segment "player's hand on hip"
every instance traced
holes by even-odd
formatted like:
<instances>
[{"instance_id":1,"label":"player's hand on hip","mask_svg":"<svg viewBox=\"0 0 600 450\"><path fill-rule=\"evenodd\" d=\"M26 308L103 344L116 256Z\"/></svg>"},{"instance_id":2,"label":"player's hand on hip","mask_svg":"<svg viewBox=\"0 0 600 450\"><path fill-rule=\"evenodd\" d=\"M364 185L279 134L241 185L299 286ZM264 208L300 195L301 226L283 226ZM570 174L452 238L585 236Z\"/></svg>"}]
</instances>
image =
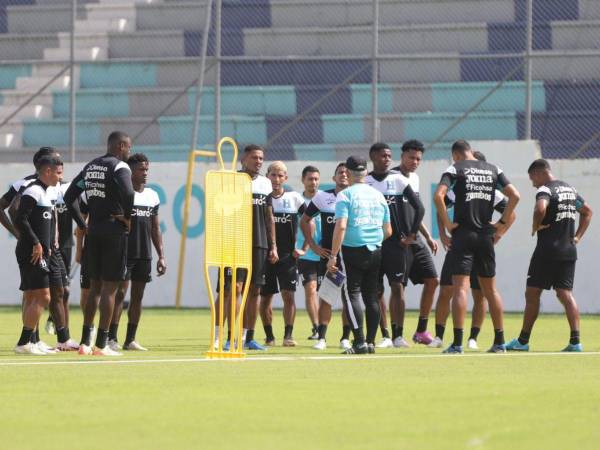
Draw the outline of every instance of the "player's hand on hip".
<instances>
[{"instance_id":1,"label":"player's hand on hip","mask_svg":"<svg viewBox=\"0 0 600 450\"><path fill-rule=\"evenodd\" d=\"M162 257L158 259L157 264L157 274L159 277L165 274L167 269L166 262L164 257Z\"/></svg>"},{"instance_id":2,"label":"player's hand on hip","mask_svg":"<svg viewBox=\"0 0 600 450\"><path fill-rule=\"evenodd\" d=\"M129 218L127 218L123 215L112 215L113 218L121 222L126 228L128 233L129 232L131 231L131 219Z\"/></svg>"},{"instance_id":3,"label":"player's hand on hip","mask_svg":"<svg viewBox=\"0 0 600 450\"><path fill-rule=\"evenodd\" d=\"M294 249L293 253L292 254L295 259L301 258L300 257L305 255L306 253L304 250L300 249Z\"/></svg>"},{"instance_id":4,"label":"player's hand on hip","mask_svg":"<svg viewBox=\"0 0 600 450\"><path fill-rule=\"evenodd\" d=\"M458 223L450 222L447 226L447 230L450 234L451 233L459 227L459 225Z\"/></svg>"},{"instance_id":5,"label":"player's hand on hip","mask_svg":"<svg viewBox=\"0 0 600 450\"><path fill-rule=\"evenodd\" d=\"M400 241L404 246L406 246L410 245L415 242L416 238L417 237L413 234L412 234L402 238Z\"/></svg>"},{"instance_id":6,"label":"player's hand on hip","mask_svg":"<svg viewBox=\"0 0 600 450\"><path fill-rule=\"evenodd\" d=\"M327 258L331 255L331 251L328 249L324 248L320 246L316 246L315 251L315 253L321 257L322 258Z\"/></svg>"},{"instance_id":7,"label":"player's hand on hip","mask_svg":"<svg viewBox=\"0 0 600 450\"><path fill-rule=\"evenodd\" d=\"M32 264L35 265L40 261L43 255L43 249L42 244L38 243L33 246L31 261Z\"/></svg>"}]
</instances>

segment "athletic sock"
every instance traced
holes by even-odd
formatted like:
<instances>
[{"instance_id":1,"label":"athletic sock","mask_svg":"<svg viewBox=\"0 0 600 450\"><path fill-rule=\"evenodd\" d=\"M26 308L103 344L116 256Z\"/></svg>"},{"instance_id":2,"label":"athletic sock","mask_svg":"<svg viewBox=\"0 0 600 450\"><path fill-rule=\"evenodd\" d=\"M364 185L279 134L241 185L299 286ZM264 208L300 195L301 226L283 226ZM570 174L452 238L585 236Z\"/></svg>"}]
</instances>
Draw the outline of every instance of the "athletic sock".
<instances>
[{"instance_id":1,"label":"athletic sock","mask_svg":"<svg viewBox=\"0 0 600 450\"><path fill-rule=\"evenodd\" d=\"M418 322L418 324L416 332L418 333L422 333L426 331L427 329L428 322L428 318L426 317L419 317Z\"/></svg>"},{"instance_id":2,"label":"athletic sock","mask_svg":"<svg viewBox=\"0 0 600 450\"><path fill-rule=\"evenodd\" d=\"M285 325L284 330L284 339L290 339L292 338L293 330L293 325ZM317 328L318 330L318 327Z\"/></svg>"},{"instance_id":3,"label":"athletic sock","mask_svg":"<svg viewBox=\"0 0 600 450\"><path fill-rule=\"evenodd\" d=\"M476 327L471 327L471 329L469 339L477 340L480 330L480 328Z\"/></svg>"},{"instance_id":4,"label":"athletic sock","mask_svg":"<svg viewBox=\"0 0 600 450\"><path fill-rule=\"evenodd\" d=\"M264 325L263 327L265 332L266 340L267 342L276 340L273 334L273 329L272 325Z\"/></svg>"},{"instance_id":5,"label":"athletic sock","mask_svg":"<svg viewBox=\"0 0 600 450\"><path fill-rule=\"evenodd\" d=\"M324 324L322 324L318 326L318 335L319 339L326 339L326 336L328 325Z\"/></svg>"},{"instance_id":6,"label":"athletic sock","mask_svg":"<svg viewBox=\"0 0 600 450\"><path fill-rule=\"evenodd\" d=\"M125 342L125 345L127 345L135 340L138 324L131 323L127 323L127 330Z\"/></svg>"},{"instance_id":7,"label":"athletic sock","mask_svg":"<svg viewBox=\"0 0 600 450\"><path fill-rule=\"evenodd\" d=\"M444 333L445 331L445 327L444 325L436 324L435 327L436 333L436 337L437 337L441 340L443 340Z\"/></svg>"},{"instance_id":8,"label":"athletic sock","mask_svg":"<svg viewBox=\"0 0 600 450\"><path fill-rule=\"evenodd\" d=\"M403 335L403 326L397 326L397 330L398 336L396 337L402 337Z\"/></svg>"},{"instance_id":9,"label":"athletic sock","mask_svg":"<svg viewBox=\"0 0 600 450\"><path fill-rule=\"evenodd\" d=\"M501 345L505 343L504 334L503 329L495 329L494 332L495 337L494 338L494 345Z\"/></svg>"},{"instance_id":10,"label":"athletic sock","mask_svg":"<svg viewBox=\"0 0 600 450\"><path fill-rule=\"evenodd\" d=\"M398 333L398 328L397 324L393 323L391 324L392 332L392 340L394 340L399 336Z\"/></svg>"},{"instance_id":11,"label":"athletic sock","mask_svg":"<svg viewBox=\"0 0 600 450\"><path fill-rule=\"evenodd\" d=\"M571 330L570 335L570 344L575 345L579 344L580 342L580 334L579 330Z\"/></svg>"},{"instance_id":12,"label":"athletic sock","mask_svg":"<svg viewBox=\"0 0 600 450\"><path fill-rule=\"evenodd\" d=\"M97 333L96 342L95 344L98 349L103 349L107 346L108 338L108 330L102 329L99 328Z\"/></svg>"},{"instance_id":13,"label":"athletic sock","mask_svg":"<svg viewBox=\"0 0 600 450\"><path fill-rule=\"evenodd\" d=\"M64 343L68 341L70 337L68 328L64 327L56 330L57 335L57 339L59 343Z\"/></svg>"},{"instance_id":14,"label":"athletic sock","mask_svg":"<svg viewBox=\"0 0 600 450\"><path fill-rule=\"evenodd\" d=\"M522 345L524 345L528 344L530 337L530 335L531 333L524 330L521 330L520 334L518 338L518 342Z\"/></svg>"},{"instance_id":15,"label":"athletic sock","mask_svg":"<svg viewBox=\"0 0 600 450\"><path fill-rule=\"evenodd\" d=\"M83 325L82 330L82 336L80 344L81 345L91 346L91 333L93 329L93 326L89 326Z\"/></svg>"},{"instance_id":16,"label":"athletic sock","mask_svg":"<svg viewBox=\"0 0 600 450\"><path fill-rule=\"evenodd\" d=\"M351 331L352 330L350 326L348 325L344 325L343 328L343 332L341 340L349 340Z\"/></svg>"},{"instance_id":17,"label":"athletic sock","mask_svg":"<svg viewBox=\"0 0 600 450\"><path fill-rule=\"evenodd\" d=\"M254 329L248 329L246 333L246 342L250 342L250 341L254 340Z\"/></svg>"},{"instance_id":18,"label":"athletic sock","mask_svg":"<svg viewBox=\"0 0 600 450\"><path fill-rule=\"evenodd\" d=\"M385 327L382 326L381 329L382 337L385 338L390 338L389 330Z\"/></svg>"},{"instance_id":19,"label":"athletic sock","mask_svg":"<svg viewBox=\"0 0 600 450\"><path fill-rule=\"evenodd\" d=\"M461 328L453 328L454 336L453 346L458 347L458 346L462 346L463 338L463 329Z\"/></svg>"},{"instance_id":20,"label":"athletic sock","mask_svg":"<svg viewBox=\"0 0 600 450\"><path fill-rule=\"evenodd\" d=\"M34 344L37 344L40 340L39 333L39 329L37 328L35 329L34 329L30 337L30 342Z\"/></svg>"},{"instance_id":21,"label":"athletic sock","mask_svg":"<svg viewBox=\"0 0 600 450\"><path fill-rule=\"evenodd\" d=\"M17 344L19 346L25 345L29 342L31 341L31 336L33 333L33 329L25 327L24 328L23 326L21 335L19 340Z\"/></svg>"},{"instance_id":22,"label":"athletic sock","mask_svg":"<svg viewBox=\"0 0 600 450\"><path fill-rule=\"evenodd\" d=\"M312 329L312 333L313 335L317 333L318 328L318 324L314 323L313 324Z\"/></svg>"},{"instance_id":23,"label":"athletic sock","mask_svg":"<svg viewBox=\"0 0 600 450\"><path fill-rule=\"evenodd\" d=\"M118 340L117 336L119 324L117 323L111 323L109 327L108 338L110 340L118 341L116 340Z\"/></svg>"}]
</instances>

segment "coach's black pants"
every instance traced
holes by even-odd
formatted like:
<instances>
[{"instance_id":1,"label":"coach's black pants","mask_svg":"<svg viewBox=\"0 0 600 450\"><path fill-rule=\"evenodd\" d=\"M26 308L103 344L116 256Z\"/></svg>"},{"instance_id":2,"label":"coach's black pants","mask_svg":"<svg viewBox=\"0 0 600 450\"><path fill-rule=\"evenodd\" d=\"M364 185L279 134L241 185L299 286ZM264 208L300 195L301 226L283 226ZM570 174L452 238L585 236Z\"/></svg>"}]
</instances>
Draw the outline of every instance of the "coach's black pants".
<instances>
[{"instance_id":1,"label":"coach's black pants","mask_svg":"<svg viewBox=\"0 0 600 450\"><path fill-rule=\"evenodd\" d=\"M367 334L366 339L367 343L374 343L375 338L380 318L380 309L377 296L379 273L381 262L381 247L371 251L366 246L358 247L352 247L342 246L342 254L347 276L346 283L347 294L345 298L349 323L352 325L356 345L364 343L363 326L363 316L361 304L361 296L365 306L367 326Z\"/></svg>"}]
</instances>

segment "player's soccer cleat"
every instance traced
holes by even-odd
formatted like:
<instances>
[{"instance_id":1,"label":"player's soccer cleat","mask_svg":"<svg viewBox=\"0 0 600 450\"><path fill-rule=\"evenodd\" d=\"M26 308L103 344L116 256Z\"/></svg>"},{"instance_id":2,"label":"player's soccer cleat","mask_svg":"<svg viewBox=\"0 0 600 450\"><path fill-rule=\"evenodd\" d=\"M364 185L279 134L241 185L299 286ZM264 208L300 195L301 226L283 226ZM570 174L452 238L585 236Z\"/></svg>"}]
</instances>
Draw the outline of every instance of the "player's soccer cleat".
<instances>
[{"instance_id":1,"label":"player's soccer cleat","mask_svg":"<svg viewBox=\"0 0 600 450\"><path fill-rule=\"evenodd\" d=\"M349 340L347 339L344 339L340 340L339 348L346 350L351 348L352 346Z\"/></svg>"},{"instance_id":2,"label":"player's soccer cleat","mask_svg":"<svg viewBox=\"0 0 600 450\"><path fill-rule=\"evenodd\" d=\"M244 346L244 349L250 350L265 351L268 349L257 342L257 341L253 339L253 340L246 342Z\"/></svg>"},{"instance_id":3,"label":"player's soccer cleat","mask_svg":"<svg viewBox=\"0 0 600 450\"><path fill-rule=\"evenodd\" d=\"M368 344L367 345L367 349L369 354L375 354L375 345L371 343L370 343Z\"/></svg>"},{"instance_id":4,"label":"player's soccer cleat","mask_svg":"<svg viewBox=\"0 0 600 450\"><path fill-rule=\"evenodd\" d=\"M48 334L53 335L57 334L56 333L56 328L54 323L50 316L49 316L45 325L45 330Z\"/></svg>"},{"instance_id":5,"label":"player's soccer cleat","mask_svg":"<svg viewBox=\"0 0 600 450\"><path fill-rule=\"evenodd\" d=\"M401 336L397 336L393 341L393 343L394 347L399 348L409 348L410 346L410 344Z\"/></svg>"},{"instance_id":6,"label":"player's soccer cleat","mask_svg":"<svg viewBox=\"0 0 600 450\"><path fill-rule=\"evenodd\" d=\"M341 353L343 354L366 354L369 352L368 347L366 343L363 343L358 346L351 346L350 348L346 349Z\"/></svg>"},{"instance_id":7,"label":"player's soccer cleat","mask_svg":"<svg viewBox=\"0 0 600 450\"><path fill-rule=\"evenodd\" d=\"M265 346L270 347L274 347L276 344L275 338L271 340L265 340Z\"/></svg>"},{"instance_id":8,"label":"player's soccer cleat","mask_svg":"<svg viewBox=\"0 0 600 450\"><path fill-rule=\"evenodd\" d=\"M561 351L564 352L583 352L583 347L581 343L575 344L570 344L570 343Z\"/></svg>"},{"instance_id":9,"label":"player's soccer cleat","mask_svg":"<svg viewBox=\"0 0 600 450\"><path fill-rule=\"evenodd\" d=\"M376 347L379 348L392 348L393 346L393 341L389 338L383 338L380 342Z\"/></svg>"},{"instance_id":10,"label":"player's soccer cleat","mask_svg":"<svg viewBox=\"0 0 600 450\"><path fill-rule=\"evenodd\" d=\"M75 351L79 350L79 344L75 341L72 339L70 339L63 343L58 343L56 348L60 351L62 352L67 351Z\"/></svg>"},{"instance_id":11,"label":"player's soccer cleat","mask_svg":"<svg viewBox=\"0 0 600 450\"><path fill-rule=\"evenodd\" d=\"M513 339L505 345L505 347L507 351L518 351L525 352L529 351L529 344L521 344L516 337L515 339Z\"/></svg>"},{"instance_id":12,"label":"player's soccer cleat","mask_svg":"<svg viewBox=\"0 0 600 450\"><path fill-rule=\"evenodd\" d=\"M311 335L306 339L311 340L317 340L319 339L318 332L315 330L314 330Z\"/></svg>"},{"instance_id":13,"label":"player's soccer cleat","mask_svg":"<svg viewBox=\"0 0 600 450\"><path fill-rule=\"evenodd\" d=\"M58 350L54 348L49 346L49 345L42 341L40 341L36 344L38 348L38 349L46 354L50 355L59 353L58 352Z\"/></svg>"},{"instance_id":14,"label":"player's soccer cleat","mask_svg":"<svg viewBox=\"0 0 600 450\"><path fill-rule=\"evenodd\" d=\"M469 339L467 345L468 348L472 350L478 350L479 348L476 340L474 339Z\"/></svg>"},{"instance_id":15,"label":"player's soccer cleat","mask_svg":"<svg viewBox=\"0 0 600 450\"><path fill-rule=\"evenodd\" d=\"M15 354L20 355L27 355L44 356L48 354L39 349L37 345L30 342L23 345L18 345L14 347Z\"/></svg>"},{"instance_id":16,"label":"player's soccer cleat","mask_svg":"<svg viewBox=\"0 0 600 450\"><path fill-rule=\"evenodd\" d=\"M283 341L283 347L293 347L297 346L297 345L296 341L292 338L285 338Z\"/></svg>"},{"instance_id":17,"label":"player's soccer cleat","mask_svg":"<svg viewBox=\"0 0 600 450\"><path fill-rule=\"evenodd\" d=\"M431 343L427 345L430 348L442 348L443 346L443 340L436 336L432 341Z\"/></svg>"},{"instance_id":18,"label":"player's soccer cleat","mask_svg":"<svg viewBox=\"0 0 600 450\"><path fill-rule=\"evenodd\" d=\"M92 355L92 350L91 346L85 345L86 344L81 344L79 347L78 354L83 356L86 355Z\"/></svg>"},{"instance_id":19,"label":"player's soccer cleat","mask_svg":"<svg viewBox=\"0 0 600 450\"><path fill-rule=\"evenodd\" d=\"M505 344L493 344L487 351L487 353L506 353L507 349Z\"/></svg>"},{"instance_id":20,"label":"player's soccer cleat","mask_svg":"<svg viewBox=\"0 0 600 450\"><path fill-rule=\"evenodd\" d=\"M123 346L123 350L132 351L148 351L148 349L142 346L138 343L135 341L133 341Z\"/></svg>"},{"instance_id":21,"label":"player's soccer cleat","mask_svg":"<svg viewBox=\"0 0 600 450\"><path fill-rule=\"evenodd\" d=\"M325 339L319 339L319 340L312 348L316 350L324 350L327 348L326 341Z\"/></svg>"},{"instance_id":22,"label":"player's soccer cleat","mask_svg":"<svg viewBox=\"0 0 600 450\"><path fill-rule=\"evenodd\" d=\"M122 356L122 353L112 350L108 345L103 348L101 348L95 347L92 353L95 356Z\"/></svg>"},{"instance_id":23,"label":"player's soccer cleat","mask_svg":"<svg viewBox=\"0 0 600 450\"><path fill-rule=\"evenodd\" d=\"M419 344L429 345L433 340L433 336L427 331L423 332L417 332L413 335L412 339L414 343Z\"/></svg>"},{"instance_id":24,"label":"player's soccer cleat","mask_svg":"<svg viewBox=\"0 0 600 450\"><path fill-rule=\"evenodd\" d=\"M229 351L230 349L230 342L228 339L223 346L222 350L225 351Z\"/></svg>"},{"instance_id":25,"label":"player's soccer cleat","mask_svg":"<svg viewBox=\"0 0 600 450\"><path fill-rule=\"evenodd\" d=\"M118 342L118 341L112 339L110 340L109 340L107 344L110 349L116 352L117 352L122 349L122 348Z\"/></svg>"},{"instance_id":26,"label":"player's soccer cleat","mask_svg":"<svg viewBox=\"0 0 600 450\"><path fill-rule=\"evenodd\" d=\"M462 354L463 352L463 347L461 346L456 346L452 344L441 353L446 354Z\"/></svg>"}]
</instances>

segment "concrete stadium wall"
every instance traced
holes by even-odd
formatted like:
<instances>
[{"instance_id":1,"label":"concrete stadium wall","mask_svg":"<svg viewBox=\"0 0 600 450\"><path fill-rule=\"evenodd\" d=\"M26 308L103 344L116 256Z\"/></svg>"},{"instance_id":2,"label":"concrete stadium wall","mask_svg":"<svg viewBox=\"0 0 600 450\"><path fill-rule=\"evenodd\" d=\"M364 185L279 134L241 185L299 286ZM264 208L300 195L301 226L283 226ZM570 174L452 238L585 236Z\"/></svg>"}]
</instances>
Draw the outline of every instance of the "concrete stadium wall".
<instances>
[{"instance_id":1,"label":"concrete stadium wall","mask_svg":"<svg viewBox=\"0 0 600 450\"><path fill-rule=\"evenodd\" d=\"M488 160L497 163L521 192L522 199L517 209L518 218L514 226L497 247L498 284L507 311L522 311L524 302L523 294L529 260L536 241L530 235L530 224L535 192L527 178L526 169L531 160L539 156L539 147L533 142L486 141L472 143L474 147L486 153ZM174 306L186 167L186 163L156 163L151 165L149 179L161 198L161 226L164 233L168 270L164 277L154 279L147 289L144 303L148 306ZM186 261L183 295L183 306L190 307L206 306L208 302L203 273L204 224L201 212L203 201L202 172L215 165L199 164L195 178ZM596 295L594 255L600 254L600 236L595 218L579 249L579 262L576 275L575 293L582 312L600 313L600 304L596 300ZM600 198L595 198L594 193L600 192L600 160L552 161L555 175L574 185L596 211L600 211ZM4 231L0 231L0 251L3 256L4 269L0 273L0 281L5 290L0 297L0 304L18 304L20 300L18 270L14 257L15 240ZM427 210L425 224L436 232L432 219L432 192L449 160L424 161L418 172L421 180L421 196ZM4 166L0 179L0 186L7 187L16 178L31 173L31 166L24 164L10 164ZM290 176L288 184L295 189L301 189L300 171L309 161L290 161L288 165ZM317 166L321 169L323 187L328 189L336 162L318 162ZM419 307L420 287L409 286L406 305L412 309ZM550 292L544 296L543 310L547 312L561 312L561 307ZM66 179L74 178L81 164L65 166ZM72 301L76 305L79 300L78 276L74 279ZM444 253L442 249L436 257L436 266L441 269ZM303 308L303 295L297 295L298 306Z\"/></svg>"}]
</instances>

